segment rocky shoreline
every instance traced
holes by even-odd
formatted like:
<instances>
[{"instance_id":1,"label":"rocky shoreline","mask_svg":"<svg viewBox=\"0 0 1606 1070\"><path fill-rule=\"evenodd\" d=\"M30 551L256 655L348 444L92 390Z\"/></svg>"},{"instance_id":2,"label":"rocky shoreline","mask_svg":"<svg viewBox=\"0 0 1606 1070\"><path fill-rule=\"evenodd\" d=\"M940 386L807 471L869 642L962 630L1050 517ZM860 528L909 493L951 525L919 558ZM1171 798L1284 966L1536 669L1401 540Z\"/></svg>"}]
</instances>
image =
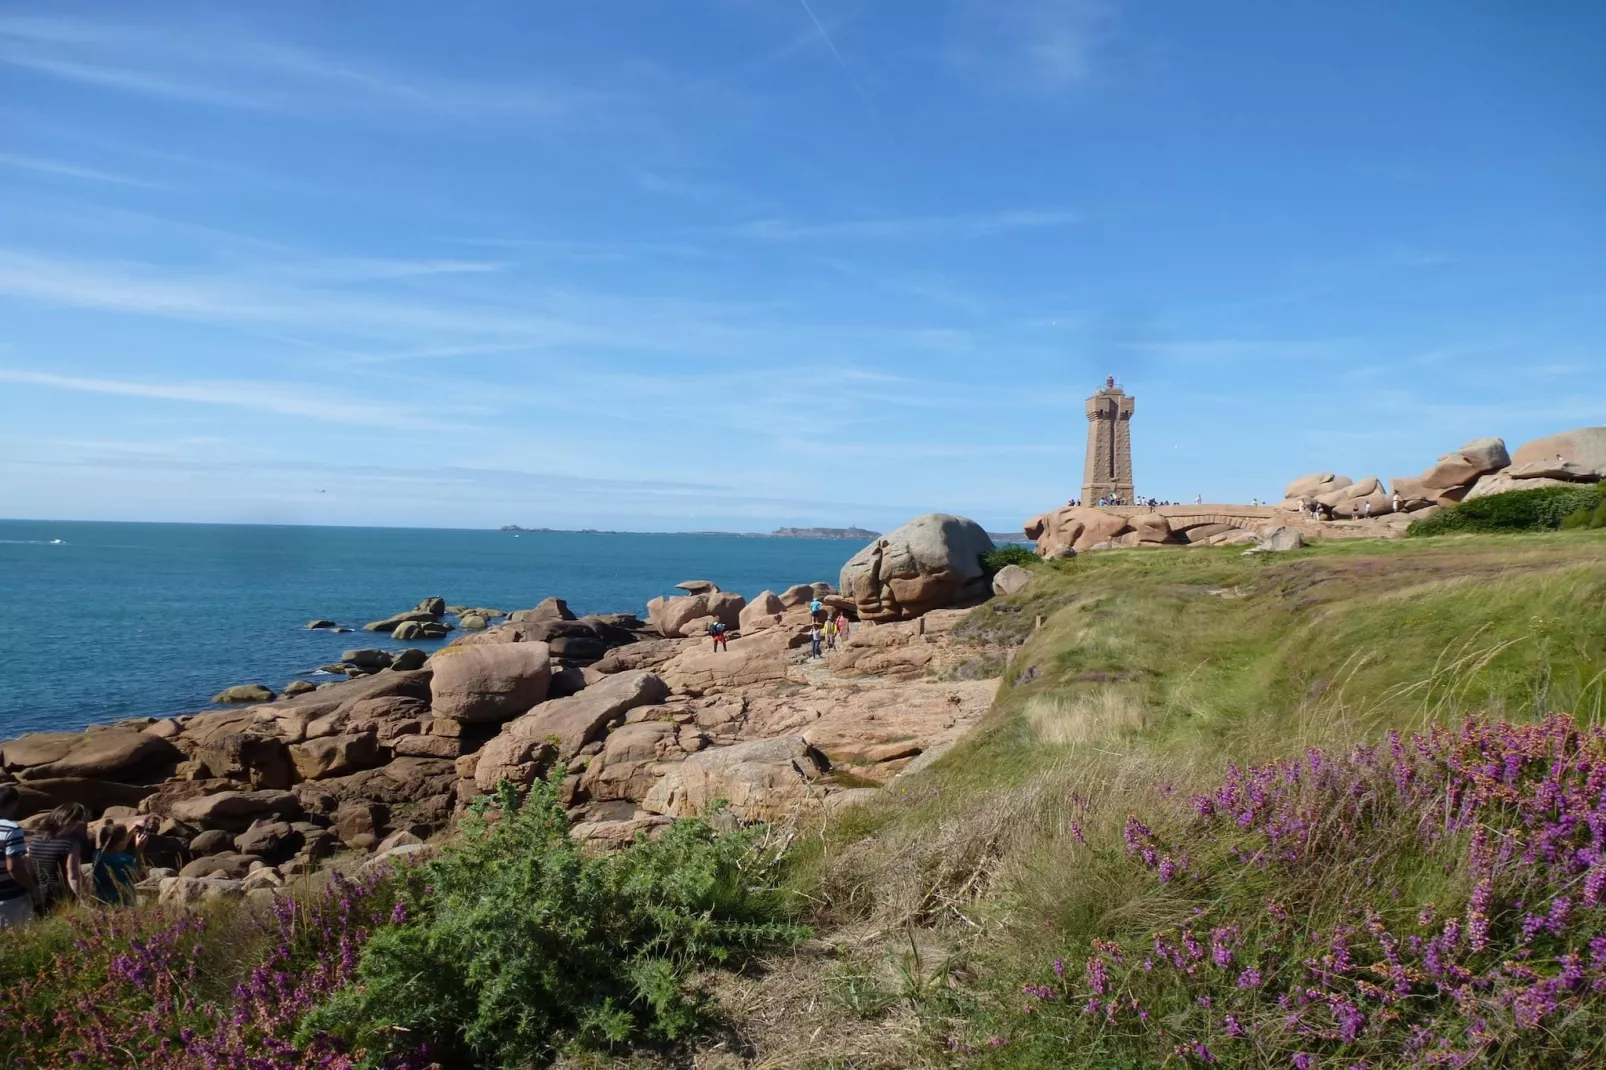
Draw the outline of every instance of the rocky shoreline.
<instances>
[{"instance_id":1,"label":"rocky shoreline","mask_svg":"<svg viewBox=\"0 0 1606 1070\"><path fill-rule=\"evenodd\" d=\"M946 748L987 710L997 681L953 678L978 652L948 634L972 605L989 594L979 556L993 545L977 524L936 513L877 539L844 566L837 585L819 581L745 598L702 579L679 584L685 594L649 601L645 614L574 615L559 597L507 615L488 607L450 606L439 596L364 628L402 638L445 634L454 615L460 636L434 653L353 649L325 669L349 678L272 693L247 684L219 693L236 708L94 726L82 732L29 734L0 744L0 778L19 788L25 828L62 802L83 802L100 821L155 822L145 892L179 906L215 897L271 896L288 883L329 868L360 869L428 851L472 800L507 780L521 787L562 767L561 793L576 838L604 850L725 801L738 822L805 819L886 784L912 763ZM807 658L810 602L818 599L850 620L850 635L818 661ZM711 650L706 628L719 620L731 635L728 650Z\"/></svg>"}]
</instances>

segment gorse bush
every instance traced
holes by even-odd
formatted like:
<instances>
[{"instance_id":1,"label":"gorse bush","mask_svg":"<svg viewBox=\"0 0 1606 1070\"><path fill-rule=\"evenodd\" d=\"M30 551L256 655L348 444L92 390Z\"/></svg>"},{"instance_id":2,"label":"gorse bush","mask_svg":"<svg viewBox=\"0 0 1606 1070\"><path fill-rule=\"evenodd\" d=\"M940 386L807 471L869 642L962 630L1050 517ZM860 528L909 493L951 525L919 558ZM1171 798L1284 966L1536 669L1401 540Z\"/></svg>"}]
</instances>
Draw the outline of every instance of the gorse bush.
<instances>
[{"instance_id":1,"label":"gorse bush","mask_svg":"<svg viewBox=\"0 0 1606 1070\"><path fill-rule=\"evenodd\" d=\"M571 1048L677 1041L690 1036L709 1021L709 1002L685 983L689 969L797 941L806 931L786 921L786 901L777 889L775 852L763 849L762 828L717 835L704 820L677 821L657 843L640 843L608 856L586 857L568 835L569 825L552 782L542 782L522 802L505 782L496 796L496 823L485 821L486 799L462 822L462 841L408 877L406 920L377 934L365 947L354 982L310 1017L303 1036L328 1032L367 1052L370 1065L383 1065L383 1058L421 1050L450 1066L524 1067Z\"/></svg>"},{"instance_id":2,"label":"gorse bush","mask_svg":"<svg viewBox=\"0 0 1606 1070\"><path fill-rule=\"evenodd\" d=\"M1606 735L1559 716L1526 726L1479 720L1338 755L1314 750L1307 757L1229 773L1215 791L1183 802L1161 793L1154 815L1126 819L1122 844L1085 842L1083 881L1110 867L1138 867L1150 883L1146 903L1108 915L1092 929L1102 935L1044 960L1005 1008L980 1014L973 1033L951 1037L949 1045L987 1064L1013 1067L1195 1065L1324 1067L1601 1065L1606 1044Z\"/></svg>"},{"instance_id":3,"label":"gorse bush","mask_svg":"<svg viewBox=\"0 0 1606 1070\"><path fill-rule=\"evenodd\" d=\"M1582 511L1592 513L1603 501L1597 485L1552 487L1510 491L1478 498L1442 508L1430 516L1412 523L1406 532L1411 536L1427 536L1460 533L1490 533L1559 530L1569 517Z\"/></svg>"},{"instance_id":4,"label":"gorse bush","mask_svg":"<svg viewBox=\"0 0 1606 1070\"><path fill-rule=\"evenodd\" d=\"M1030 567L1041 560L1032 548L1021 545L1013 544L995 548L980 555L981 566L988 577L994 575L1006 566L1011 564L1023 567Z\"/></svg>"}]
</instances>

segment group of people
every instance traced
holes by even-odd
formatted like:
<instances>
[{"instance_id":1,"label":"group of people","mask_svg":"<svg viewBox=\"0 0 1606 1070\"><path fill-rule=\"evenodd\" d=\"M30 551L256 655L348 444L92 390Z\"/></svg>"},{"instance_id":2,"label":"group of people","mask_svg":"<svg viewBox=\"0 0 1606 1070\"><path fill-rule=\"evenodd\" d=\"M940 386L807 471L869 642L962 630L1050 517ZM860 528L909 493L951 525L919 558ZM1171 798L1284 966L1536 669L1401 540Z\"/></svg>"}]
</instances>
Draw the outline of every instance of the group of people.
<instances>
[{"instance_id":1,"label":"group of people","mask_svg":"<svg viewBox=\"0 0 1606 1070\"><path fill-rule=\"evenodd\" d=\"M845 612L838 607L834 613L817 598L810 602L811 621L809 634L811 651L809 657L815 659L823 657L823 650L836 650L839 637L845 639L849 636L850 628L849 620Z\"/></svg>"},{"instance_id":2,"label":"group of people","mask_svg":"<svg viewBox=\"0 0 1606 1070\"><path fill-rule=\"evenodd\" d=\"M1364 499L1359 502L1351 502L1348 509L1350 521L1368 519L1372 516L1372 502L1368 499ZM1327 509L1319 501L1310 500L1304 507L1310 514L1313 521L1320 522L1327 517ZM1391 498L1392 511L1401 512L1402 502L1400 494L1396 491ZM1339 518L1336 509L1333 513L1335 518Z\"/></svg>"},{"instance_id":3,"label":"group of people","mask_svg":"<svg viewBox=\"0 0 1606 1070\"><path fill-rule=\"evenodd\" d=\"M1151 510L1159 507L1176 505L1180 503L1149 497L1150 498L1137 497L1132 500L1120 495L1109 494L1100 497L1096 503L1096 507L1125 506L1135 504L1142 506L1146 506ZM1082 504L1080 499L1074 498L1067 501L1067 507L1078 507Z\"/></svg>"},{"instance_id":4,"label":"group of people","mask_svg":"<svg viewBox=\"0 0 1606 1070\"><path fill-rule=\"evenodd\" d=\"M816 597L809 603L810 617L809 637L811 650L810 658L821 658L824 651L837 649L838 638L846 639L850 632L850 623L846 612L838 607L834 612ZM724 623L716 620L709 624L708 632L715 652L728 650L728 629Z\"/></svg>"},{"instance_id":5,"label":"group of people","mask_svg":"<svg viewBox=\"0 0 1606 1070\"><path fill-rule=\"evenodd\" d=\"M136 901L135 884L141 879L144 867L140 857L145 841L153 834L151 817L134 829L115 821L103 822L90 839L90 811L81 803L65 803L53 809L29 835L14 818L21 806L21 794L11 784L0 784L0 908L0 929L20 925L68 900L106 905L128 905ZM86 859L90 868L87 882L84 872Z\"/></svg>"}]
</instances>

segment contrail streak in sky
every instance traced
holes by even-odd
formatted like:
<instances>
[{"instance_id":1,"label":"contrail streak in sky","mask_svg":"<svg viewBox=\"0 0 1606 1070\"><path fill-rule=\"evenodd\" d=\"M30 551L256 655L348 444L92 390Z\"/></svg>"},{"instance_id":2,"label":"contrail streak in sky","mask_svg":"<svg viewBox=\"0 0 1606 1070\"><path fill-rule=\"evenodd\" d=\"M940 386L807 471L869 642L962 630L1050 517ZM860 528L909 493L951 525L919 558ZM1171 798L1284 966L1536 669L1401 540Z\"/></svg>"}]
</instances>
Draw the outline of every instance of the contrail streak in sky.
<instances>
[{"instance_id":1,"label":"contrail streak in sky","mask_svg":"<svg viewBox=\"0 0 1606 1070\"><path fill-rule=\"evenodd\" d=\"M868 103L869 99L862 88L854 78L844 59L829 36L824 26L815 14L807 0L798 0L815 26L822 39L830 50L850 85L861 99Z\"/></svg>"}]
</instances>

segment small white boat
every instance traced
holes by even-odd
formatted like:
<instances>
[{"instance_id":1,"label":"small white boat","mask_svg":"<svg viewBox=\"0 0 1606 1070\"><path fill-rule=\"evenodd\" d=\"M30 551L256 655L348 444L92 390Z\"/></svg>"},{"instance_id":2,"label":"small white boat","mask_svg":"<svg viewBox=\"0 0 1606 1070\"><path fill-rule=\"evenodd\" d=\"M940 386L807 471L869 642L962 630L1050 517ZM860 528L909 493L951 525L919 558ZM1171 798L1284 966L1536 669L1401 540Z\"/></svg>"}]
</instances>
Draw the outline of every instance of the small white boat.
<instances>
[{"instance_id":1,"label":"small white boat","mask_svg":"<svg viewBox=\"0 0 1606 1070\"><path fill-rule=\"evenodd\" d=\"M49 545L64 545L64 540L58 538L50 540Z\"/></svg>"}]
</instances>

